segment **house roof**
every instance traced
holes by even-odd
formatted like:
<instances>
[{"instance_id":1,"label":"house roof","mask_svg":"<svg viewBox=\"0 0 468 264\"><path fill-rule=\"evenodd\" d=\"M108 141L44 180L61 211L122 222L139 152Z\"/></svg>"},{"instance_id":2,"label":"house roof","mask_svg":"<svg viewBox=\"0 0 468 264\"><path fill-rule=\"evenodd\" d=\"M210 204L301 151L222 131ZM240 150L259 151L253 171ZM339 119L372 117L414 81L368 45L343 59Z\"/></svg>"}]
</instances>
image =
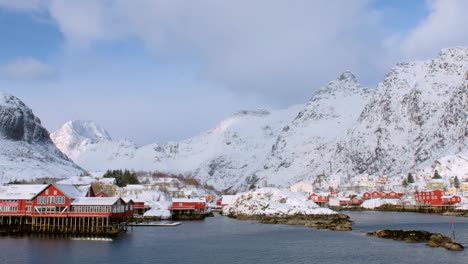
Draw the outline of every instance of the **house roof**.
<instances>
[{"instance_id":1,"label":"house roof","mask_svg":"<svg viewBox=\"0 0 468 264\"><path fill-rule=\"evenodd\" d=\"M205 200L201 198L174 198L173 197L172 202L177 202L188 203L199 202L197 203L201 202L205 203Z\"/></svg>"},{"instance_id":2,"label":"house roof","mask_svg":"<svg viewBox=\"0 0 468 264\"><path fill-rule=\"evenodd\" d=\"M77 198L82 197L86 194L81 193L75 186L68 184L54 184L54 186L62 192L68 197L73 199Z\"/></svg>"},{"instance_id":3,"label":"house roof","mask_svg":"<svg viewBox=\"0 0 468 264\"><path fill-rule=\"evenodd\" d=\"M93 206L96 205L109 206L114 205L117 201L121 199L122 198L116 197L80 197L75 200L71 203L72 207L74 205L82 205L80 206L89 205Z\"/></svg>"},{"instance_id":4,"label":"house roof","mask_svg":"<svg viewBox=\"0 0 468 264\"><path fill-rule=\"evenodd\" d=\"M48 186L47 184L19 184L17 185L1 186L0 191L0 199L26 199L28 200L33 198L34 197Z\"/></svg>"},{"instance_id":5,"label":"house roof","mask_svg":"<svg viewBox=\"0 0 468 264\"><path fill-rule=\"evenodd\" d=\"M222 199L221 203L223 204L227 204L228 205L232 203L234 199L234 197L237 195L224 195L223 194Z\"/></svg>"}]
</instances>

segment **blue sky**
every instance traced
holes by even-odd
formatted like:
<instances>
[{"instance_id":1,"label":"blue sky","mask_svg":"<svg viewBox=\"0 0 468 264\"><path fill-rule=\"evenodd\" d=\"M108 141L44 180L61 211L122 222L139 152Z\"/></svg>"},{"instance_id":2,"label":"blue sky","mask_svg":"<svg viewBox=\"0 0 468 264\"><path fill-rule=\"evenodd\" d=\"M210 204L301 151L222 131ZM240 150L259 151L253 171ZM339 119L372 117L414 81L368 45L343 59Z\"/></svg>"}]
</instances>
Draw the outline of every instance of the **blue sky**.
<instances>
[{"instance_id":1,"label":"blue sky","mask_svg":"<svg viewBox=\"0 0 468 264\"><path fill-rule=\"evenodd\" d=\"M193 2L148 0L134 1L114 0L100 1L20 0L16 1L0 0L0 90L16 95L32 108L50 131L56 130L66 121L75 119L92 120L102 125L116 138L129 138L140 144L184 139L207 130L236 110L258 108L283 108L295 103L305 103L319 87L327 83L345 70L351 70L364 85L374 87L397 61L430 58L445 46L464 46L468 44L467 19L468 1L459 0L419 1L377 1L365 0L343 1L293 1L288 4L283 1L218 1L202 0Z\"/></svg>"}]
</instances>

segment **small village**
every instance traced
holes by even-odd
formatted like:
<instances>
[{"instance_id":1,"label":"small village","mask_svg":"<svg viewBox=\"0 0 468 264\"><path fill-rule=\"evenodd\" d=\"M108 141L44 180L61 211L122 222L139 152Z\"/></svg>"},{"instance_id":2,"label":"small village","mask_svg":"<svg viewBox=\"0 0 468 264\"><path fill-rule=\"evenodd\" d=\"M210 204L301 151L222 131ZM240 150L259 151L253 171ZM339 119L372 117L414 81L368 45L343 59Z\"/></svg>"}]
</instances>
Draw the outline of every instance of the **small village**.
<instances>
[{"instance_id":1,"label":"small village","mask_svg":"<svg viewBox=\"0 0 468 264\"><path fill-rule=\"evenodd\" d=\"M222 195L211 189L205 189L193 179L187 180L181 177L156 175L139 177L143 183L118 186L115 178L107 178L82 175L49 184L8 184L0 187L0 232L5 234L18 233L50 233L112 235L127 231L127 225L153 220L201 220L226 206L231 205L236 198L236 194ZM385 176L371 177L366 175L347 181L338 177L328 177L329 182L321 181L320 185L328 186L327 190L317 189L317 183L302 181L290 186L287 191L302 194L319 206L339 210L382 210L438 213L459 211L466 214L468 202L468 181L462 181L447 187L444 180L431 178L424 182L415 182L410 175L405 180L410 182L405 185L391 185L392 181ZM259 186L250 186L253 188L272 187L262 181Z\"/></svg>"}]
</instances>

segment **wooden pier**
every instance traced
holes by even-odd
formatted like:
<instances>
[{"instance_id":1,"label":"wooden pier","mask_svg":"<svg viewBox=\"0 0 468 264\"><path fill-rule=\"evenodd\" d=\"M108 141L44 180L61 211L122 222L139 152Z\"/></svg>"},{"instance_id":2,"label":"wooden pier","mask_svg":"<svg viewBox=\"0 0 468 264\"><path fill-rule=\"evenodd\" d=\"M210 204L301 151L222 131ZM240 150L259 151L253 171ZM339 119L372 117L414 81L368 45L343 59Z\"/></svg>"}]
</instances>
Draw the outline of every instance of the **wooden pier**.
<instances>
[{"instance_id":1,"label":"wooden pier","mask_svg":"<svg viewBox=\"0 0 468 264\"><path fill-rule=\"evenodd\" d=\"M5 234L32 234L36 233L59 234L80 234L103 235L111 235L121 233L127 231L126 222L131 219L123 218L97 217L42 217L20 216L0 216L0 233Z\"/></svg>"}]
</instances>

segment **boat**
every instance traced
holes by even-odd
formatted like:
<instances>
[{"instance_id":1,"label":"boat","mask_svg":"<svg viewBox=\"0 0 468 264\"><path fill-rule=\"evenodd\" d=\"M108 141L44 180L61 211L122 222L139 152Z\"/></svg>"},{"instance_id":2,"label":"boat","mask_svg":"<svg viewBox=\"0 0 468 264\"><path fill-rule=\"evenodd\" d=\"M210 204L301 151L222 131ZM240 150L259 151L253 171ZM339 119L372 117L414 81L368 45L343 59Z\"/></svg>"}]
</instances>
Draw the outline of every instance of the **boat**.
<instances>
[{"instance_id":1,"label":"boat","mask_svg":"<svg viewBox=\"0 0 468 264\"><path fill-rule=\"evenodd\" d=\"M177 226L181 224L180 222L161 221L160 221L156 222L136 222L128 223L127 226Z\"/></svg>"}]
</instances>

